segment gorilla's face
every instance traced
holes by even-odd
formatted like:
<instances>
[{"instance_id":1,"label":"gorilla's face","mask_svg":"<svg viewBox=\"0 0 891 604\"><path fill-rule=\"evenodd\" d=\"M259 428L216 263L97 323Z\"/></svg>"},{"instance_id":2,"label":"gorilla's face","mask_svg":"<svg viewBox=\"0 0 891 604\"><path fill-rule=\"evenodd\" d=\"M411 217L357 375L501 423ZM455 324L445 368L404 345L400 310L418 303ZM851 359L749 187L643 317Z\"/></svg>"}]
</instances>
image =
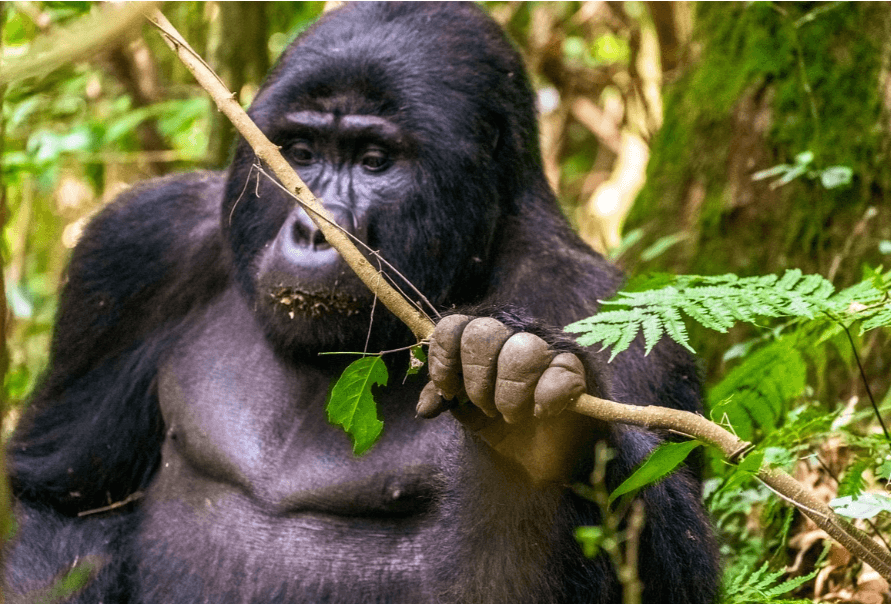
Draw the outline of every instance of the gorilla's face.
<instances>
[{"instance_id":1,"label":"gorilla's face","mask_svg":"<svg viewBox=\"0 0 891 604\"><path fill-rule=\"evenodd\" d=\"M366 115L342 115L311 111L301 111L284 115L278 132L284 134L281 140L283 153L317 197L321 198L334 220L361 247L380 248L369 229L372 211L386 211L388 205L395 203L410 184L410 160L399 130L387 119ZM356 282L340 256L327 242L305 211L295 208L289 214L271 245L258 257L257 280L259 289L268 294L262 301L293 320L298 316L317 318L333 313L348 316L356 314L366 305L368 291Z\"/></svg>"},{"instance_id":2,"label":"gorilla's face","mask_svg":"<svg viewBox=\"0 0 891 604\"><path fill-rule=\"evenodd\" d=\"M419 204L412 194L414 162L410 140L394 122L376 115L344 114L338 111L297 110L282 113L265 129L291 164L341 228L347 232L373 265L381 266L372 253L385 250L384 257L397 255L398 233L388 226L407 204ZM283 336L292 345L313 342L334 346L364 334L369 328L373 296L336 251L326 241L306 212L265 176L261 176L259 184L249 183L242 203L270 204L283 209L284 219L271 241L257 252L252 266L257 308L278 336Z\"/></svg>"},{"instance_id":3,"label":"gorilla's face","mask_svg":"<svg viewBox=\"0 0 891 604\"><path fill-rule=\"evenodd\" d=\"M472 22L483 27L472 36L481 42L472 54L460 40L428 36L413 40L414 31L389 13L407 12L401 18L418 20L417 31L429 30L428 18L464 23L462 11L477 11L473 6L427 14L395 4L372 9L354 5L342 10L357 12L355 20L323 20L294 43L280 61L249 111L252 118L277 146L342 228L354 236L367 258L413 299L418 300L402 277L435 305L470 304L485 293L479 284L489 282L489 255L501 218L515 201L520 175L536 173L523 167L537 156L532 101L519 59L506 43L500 31L471 12ZM242 141L231 166L221 217L232 248L238 281L265 322L273 341L292 350L361 349L371 329L371 346L410 343L396 321L381 307L371 316L373 297L284 190L253 169L254 153ZM363 29L364 13L381 22ZM396 269L392 270L373 256L378 254Z\"/></svg>"}]
</instances>

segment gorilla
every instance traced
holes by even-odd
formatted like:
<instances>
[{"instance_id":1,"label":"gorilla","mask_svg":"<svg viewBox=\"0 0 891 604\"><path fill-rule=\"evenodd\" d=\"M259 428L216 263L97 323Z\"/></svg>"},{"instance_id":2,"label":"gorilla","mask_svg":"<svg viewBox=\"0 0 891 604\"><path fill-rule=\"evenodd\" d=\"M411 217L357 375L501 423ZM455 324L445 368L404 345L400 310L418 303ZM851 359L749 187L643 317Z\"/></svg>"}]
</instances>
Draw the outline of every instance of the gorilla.
<instances>
[{"instance_id":1,"label":"gorilla","mask_svg":"<svg viewBox=\"0 0 891 604\"><path fill-rule=\"evenodd\" d=\"M585 557L574 537L576 527L600 523L601 510L573 487L590 481L596 442L605 441L613 451L604 482L614 489L665 435L559 411L583 390L615 400L698 411L700 387L696 362L675 344L663 341L646 357L640 342L608 364L602 351L580 349L561 327L589 315L620 286L622 275L572 233L542 173L533 93L520 58L497 25L473 4L356 3L326 14L290 46L273 69L248 112L346 231L393 266L442 316L430 345L430 387L417 375L375 391L384 432L370 452L357 458L344 431L326 422L325 398L347 361L323 352L395 350L415 342L408 329L381 307L288 195L258 170L252 149L241 140L227 172L179 175L136 185L92 220L72 256L58 311L49 366L11 442L9 455L19 529L5 552L4 584L9 598L45 592L72 568L88 560L95 570L71 601L138 604L301 602L618 603L622 586L607 556ZM646 603L709 604L717 595L719 565L694 463L639 494L645 509L638 568ZM394 375L407 367L407 352L384 355Z\"/></svg>"}]
</instances>

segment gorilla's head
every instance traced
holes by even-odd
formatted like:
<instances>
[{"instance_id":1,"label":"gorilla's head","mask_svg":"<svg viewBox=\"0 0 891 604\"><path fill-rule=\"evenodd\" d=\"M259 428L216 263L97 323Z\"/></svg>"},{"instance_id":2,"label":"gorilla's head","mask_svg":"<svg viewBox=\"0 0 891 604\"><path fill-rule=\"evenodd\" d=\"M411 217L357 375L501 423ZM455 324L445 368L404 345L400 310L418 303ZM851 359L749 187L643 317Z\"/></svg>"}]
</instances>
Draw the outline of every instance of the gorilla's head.
<instances>
[{"instance_id":1,"label":"gorilla's head","mask_svg":"<svg viewBox=\"0 0 891 604\"><path fill-rule=\"evenodd\" d=\"M494 22L471 3L355 3L326 15L286 50L248 111L344 229L388 261L436 305L471 303L485 292L491 252L502 218L530 201L528 193L543 184L533 96L520 58ZM368 329L372 295L322 237L305 214L278 186L251 169L256 160L250 147L241 140L228 176L222 219L235 255L237 280L261 312L275 341L290 348L313 350L362 346ZM375 314L372 333L379 345L401 332L383 308Z\"/></svg>"}]
</instances>

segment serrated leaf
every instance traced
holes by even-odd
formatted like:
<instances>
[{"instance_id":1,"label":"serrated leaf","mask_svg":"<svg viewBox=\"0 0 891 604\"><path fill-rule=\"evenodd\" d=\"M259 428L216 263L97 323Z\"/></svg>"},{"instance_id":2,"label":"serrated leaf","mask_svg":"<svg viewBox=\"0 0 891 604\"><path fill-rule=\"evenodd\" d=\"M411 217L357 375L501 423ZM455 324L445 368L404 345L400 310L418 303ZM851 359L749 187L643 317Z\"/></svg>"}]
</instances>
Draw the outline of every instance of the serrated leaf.
<instances>
[{"instance_id":1,"label":"serrated leaf","mask_svg":"<svg viewBox=\"0 0 891 604\"><path fill-rule=\"evenodd\" d=\"M620 336L613 345L610 360L611 361L621 352L626 351L636 336L639 328L639 323L628 323L622 330Z\"/></svg>"},{"instance_id":2,"label":"serrated leaf","mask_svg":"<svg viewBox=\"0 0 891 604\"><path fill-rule=\"evenodd\" d=\"M347 367L334 386L326 406L328 421L333 424L341 426L350 436L353 442L353 451L355 455L362 455L377 441L384 424L377 418L376 407L371 390L372 386L386 386L388 379L388 372L385 364L381 358L377 356L359 358Z\"/></svg>"},{"instance_id":3,"label":"serrated leaf","mask_svg":"<svg viewBox=\"0 0 891 604\"><path fill-rule=\"evenodd\" d=\"M648 355L653 348L658 342L664 332L658 317L654 315L648 315L644 320L642 324L642 329L645 340L645 355Z\"/></svg>"},{"instance_id":4,"label":"serrated leaf","mask_svg":"<svg viewBox=\"0 0 891 604\"><path fill-rule=\"evenodd\" d=\"M776 285L776 289L790 290L802 277L802 271L799 269L788 269L780 280Z\"/></svg>"},{"instance_id":5,"label":"serrated leaf","mask_svg":"<svg viewBox=\"0 0 891 604\"><path fill-rule=\"evenodd\" d=\"M663 325L667 334L676 342L691 352L695 354L695 351L689 343L685 326L677 310L673 308L668 308L663 316Z\"/></svg>"},{"instance_id":6,"label":"serrated leaf","mask_svg":"<svg viewBox=\"0 0 891 604\"><path fill-rule=\"evenodd\" d=\"M850 496L857 497L861 495L866 487L864 478L864 474L871 464L872 460L868 458L864 458L856 461L847 468L844 475L839 483L837 493L839 497Z\"/></svg>"},{"instance_id":7,"label":"serrated leaf","mask_svg":"<svg viewBox=\"0 0 891 604\"><path fill-rule=\"evenodd\" d=\"M812 295L828 282L819 274L810 274L803 277L803 278L795 287L796 292L802 295Z\"/></svg>"},{"instance_id":8,"label":"serrated leaf","mask_svg":"<svg viewBox=\"0 0 891 604\"><path fill-rule=\"evenodd\" d=\"M603 341L610 337L618 338L615 326L609 325L594 325L588 332L583 334L577 338L577 341L580 346L588 347Z\"/></svg>"},{"instance_id":9,"label":"serrated leaf","mask_svg":"<svg viewBox=\"0 0 891 604\"><path fill-rule=\"evenodd\" d=\"M683 301L680 307L683 312L702 325L710 329L718 331L725 331L724 326L711 315L708 310L698 305L698 301Z\"/></svg>"},{"instance_id":10,"label":"serrated leaf","mask_svg":"<svg viewBox=\"0 0 891 604\"><path fill-rule=\"evenodd\" d=\"M743 363L734 368L717 384L708 391L709 406L727 416L740 438L752 440L752 421L768 432L774 428L777 418L781 416L785 403L801 394L806 386L807 365L800 351L788 339L780 339L751 354Z\"/></svg>"},{"instance_id":11,"label":"serrated leaf","mask_svg":"<svg viewBox=\"0 0 891 604\"><path fill-rule=\"evenodd\" d=\"M614 490L610 495L609 502L611 503L620 496L636 491L646 486L657 482L677 468L698 445L702 444L698 441L687 441L679 443L664 443L655 449L634 473Z\"/></svg>"},{"instance_id":12,"label":"serrated leaf","mask_svg":"<svg viewBox=\"0 0 891 604\"><path fill-rule=\"evenodd\" d=\"M716 324L720 326L717 331L724 333L735 324L734 318L725 304L725 300L732 298L728 296L724 298L709 297L701 300L702 305L710 314Z\"/></svg>"},{"instance_id":13,"label":"serrated leaf","mask_svg":"<svg viewBox=\"0 0 891 604\"><path fill-rule=\"evenodd\" d=\"M873 315L864 321L861 326L861 333L885 326L891 325L891 306L888 306Z\"/></svg>"}]
</instances>

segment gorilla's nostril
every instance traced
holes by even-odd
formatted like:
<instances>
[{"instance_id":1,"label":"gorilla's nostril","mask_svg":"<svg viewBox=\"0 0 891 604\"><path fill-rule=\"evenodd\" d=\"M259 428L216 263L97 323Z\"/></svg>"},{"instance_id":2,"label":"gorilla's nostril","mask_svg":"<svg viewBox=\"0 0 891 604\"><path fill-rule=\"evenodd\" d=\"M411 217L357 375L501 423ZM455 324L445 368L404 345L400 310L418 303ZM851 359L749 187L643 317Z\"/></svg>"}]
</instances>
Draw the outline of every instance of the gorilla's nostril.
<instances>
[{"instance_id":1,"label":"gorilla's nostril","mask_svg":"<svg viewBox=\"0 0 891 604\"><path fill-rule=\"evenodd\" d=\"M325 238L323 234L320 230L316 230L313 234L311 243L313 250L319 251L328 249L330 245Z\"/></svg>"}]
</instances>

